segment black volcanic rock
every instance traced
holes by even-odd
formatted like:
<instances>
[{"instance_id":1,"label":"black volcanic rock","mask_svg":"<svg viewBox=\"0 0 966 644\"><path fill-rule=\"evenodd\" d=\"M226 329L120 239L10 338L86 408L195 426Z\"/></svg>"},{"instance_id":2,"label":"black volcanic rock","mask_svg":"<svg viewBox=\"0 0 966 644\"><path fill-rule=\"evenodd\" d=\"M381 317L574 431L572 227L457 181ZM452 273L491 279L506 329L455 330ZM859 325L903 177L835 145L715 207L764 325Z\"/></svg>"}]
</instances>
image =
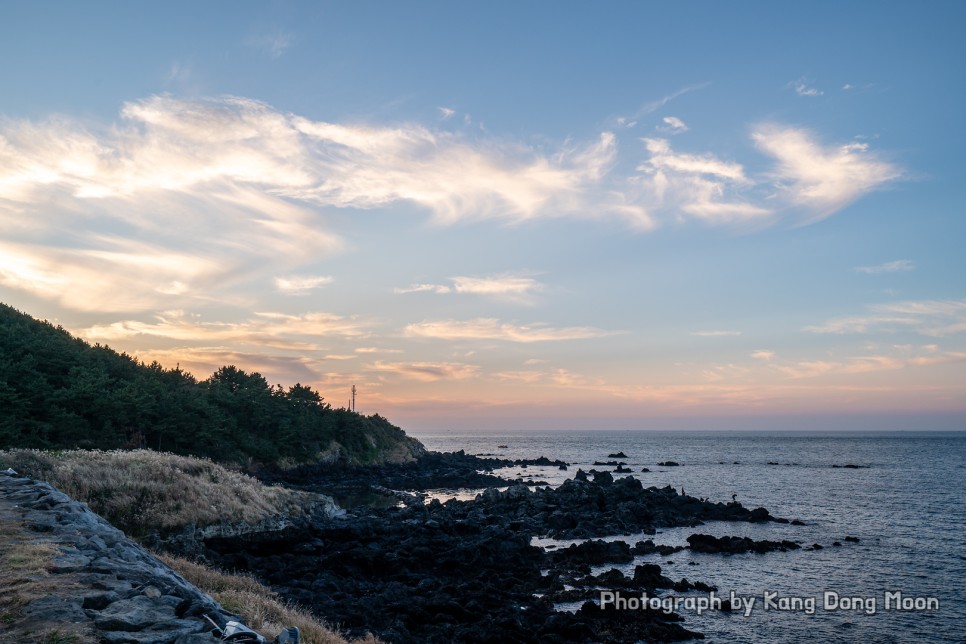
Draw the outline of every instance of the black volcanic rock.
<instances>
[{"instance_id":1,"label":"black volcanic rock","mask_svg":"<svg viewBox=\"0 0 966 644\"><path fill-rule=\"evenodd\" d=\"M226 539L209 541L207 557L219 566L248 571L268 582L287 599L306 605L355 636L371 631L387 640L400 643L469 641L518 642L541 641L626 641L610 631L615 613L589 609L576 614L554 611L553 604L564 590L562 576L586 575L590 562L631 559L630 549L625 542L591 542L550 554L530 544L530 533L512 529L510 520L479 509L478 505L503 504L535 495L512 488L506 492L487 492L475 502L455 502L388 510L360 510L346 519L316 526L310 538L317 546L310 552L299 552L306 537L278 534L257 543ZM674 641L692 636L676 623L681 618L655 611L632 621L638 637L653 641ZM671 589L676 582L659 577L653 581ZM548 566L552 571L544 577L542 570Z\"/></svg>"},{"instance_id":2,"label":"black volcanic rock","mask_svg":"<svg viewBox=\"0 0 966 644\"><path fill-rule=\"evenodd\" d=\"M640 542L631 548L625 541L595 541L603 536L654 532L657 526L700 525L704 520L774 520L765 509L748 510L738 503L714 503L684 495L672 488L645 487L635 477L615 478L608 472L593 472L593 480L581 470L557 488L502 484L504 491L491 486L471 501L447 501L385 509L355 508L344 519L315 522L307 531L268 535L263 539L213 539L206 541L206 558L219 567L252 572L289 600L300 603L357 637L368 631L392 642L511 641L579 642L674 641L695 636L678 624L678 615L644 610L629 620L626 615L591 604L574 613L554 611L554 602L599 599L599 586L637 590L663 588L682 591L712 588L700 581L670 580L653 564L638 566L632 579L613 571L591 577L591 565L629 563L636 555L669 554L682 548ZM592 540L547 552L530 544L534 536ZM375 486L380 471L395 476L399 469L375 468L376 473L363 480ZM459 454L441 459L444 468L465 458Z\"/></svg>"},{"instance_id":3,"label":"black volcanic rock","mask_svg":"<svg viewBox=\"0 0 966 644\"><path fill-rule=\"evenodd\" d=\"M774 551L785 551L798 549L801 547L798 543L786 540L780 541L761 540L757 541L747 537L724 536L719 538L704 534L692 534L687 539L690 549L696 552L728 554L737 554L749 552L762 553Z\"/></svg>"}]
</instances>

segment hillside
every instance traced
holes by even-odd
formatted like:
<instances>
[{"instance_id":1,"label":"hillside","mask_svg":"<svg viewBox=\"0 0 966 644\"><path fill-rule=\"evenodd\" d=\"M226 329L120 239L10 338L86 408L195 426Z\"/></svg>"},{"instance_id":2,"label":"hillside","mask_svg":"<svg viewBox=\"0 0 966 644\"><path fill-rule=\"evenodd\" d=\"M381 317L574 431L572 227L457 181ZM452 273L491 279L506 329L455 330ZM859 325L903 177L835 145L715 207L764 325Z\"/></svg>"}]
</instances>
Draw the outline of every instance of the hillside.
<instances>
[{"instance_id":1,"label":"hillside","mask_svg":"<svg viewBox=\"0 0 966 644\"><path fill-rule=\"evenodd\" d=\"M0 303L0 448L69 449L122 449L145 448L239 464L285 466L323 461L339 461L356 464L410 460L424 451L420 444L379 415L365 416L343 409L333 409L316 390L297 384L287 389L269 384L262 375L226 365L201 382L180 368L168 369L157 363L146 364L108 347L90 344L47 322L38 320Z\"/></svg>"}]
</instances>

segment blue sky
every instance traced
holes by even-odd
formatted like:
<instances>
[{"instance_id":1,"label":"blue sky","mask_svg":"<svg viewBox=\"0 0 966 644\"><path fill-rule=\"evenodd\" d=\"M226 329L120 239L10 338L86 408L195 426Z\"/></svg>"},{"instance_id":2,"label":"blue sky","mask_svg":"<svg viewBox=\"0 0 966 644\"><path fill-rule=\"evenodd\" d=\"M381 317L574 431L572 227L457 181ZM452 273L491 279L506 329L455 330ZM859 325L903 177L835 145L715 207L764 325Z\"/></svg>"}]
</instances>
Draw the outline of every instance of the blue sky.
<instances>
[{"instance_id":1,"label":"blue sky","mask_svg":"<svg viewBox=\"0 0 966 644\"><path fill-rule=\"evenodd\" d=\"M338 406L356 384L360 411L382 413L407 429L620 428L963 429L966 412L966 301L962 191L964 166L962 3L482 2L5 3L0 8L0 300L96 342L205 377L223 363L262 373L273 383L313 385Z\"/></svg>"}]
</instances>

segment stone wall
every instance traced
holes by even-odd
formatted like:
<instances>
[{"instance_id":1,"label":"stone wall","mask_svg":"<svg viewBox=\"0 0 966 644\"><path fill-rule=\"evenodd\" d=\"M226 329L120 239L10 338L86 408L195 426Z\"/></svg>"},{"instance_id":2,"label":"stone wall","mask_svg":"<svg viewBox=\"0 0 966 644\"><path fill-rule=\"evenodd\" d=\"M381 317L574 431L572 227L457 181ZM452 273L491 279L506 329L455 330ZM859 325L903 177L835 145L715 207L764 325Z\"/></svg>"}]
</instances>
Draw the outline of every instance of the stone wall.
<instances>
[{"instance_id":1,"label":"stone wall","mask_svg":"<svg viewBox=\"0 0 966 644\"><path fill-rule=\"evenodd\" d=\"M142 644L199 644L219 641L208 634L212 627L205 614L220 625L237 617L225 612L217 603L88 508L86 504L75 501L46 483L0 472L0 520L7 525L7 538L17 538L51 545L55 551L47 570L49 574L39 581L53 590L47 596L35 598L0 623L0 641L35 641L40 632L59 625L63 631L93 633L100 642ZM20 537L9 537L13 529Z\"/></svg>"}]
</instances>

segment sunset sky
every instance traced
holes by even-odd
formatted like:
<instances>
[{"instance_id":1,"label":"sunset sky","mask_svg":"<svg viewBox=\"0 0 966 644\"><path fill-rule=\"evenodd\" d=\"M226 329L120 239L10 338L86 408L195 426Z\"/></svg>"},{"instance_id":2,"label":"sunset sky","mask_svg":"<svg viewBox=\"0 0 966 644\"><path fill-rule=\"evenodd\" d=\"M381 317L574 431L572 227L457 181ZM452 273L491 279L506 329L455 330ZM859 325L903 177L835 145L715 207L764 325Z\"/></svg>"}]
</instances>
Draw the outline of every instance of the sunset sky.
<instances>
[{"instance_id":1,"label":"sunset sky","mask_svg":"<svg viewBox=\"0 0 966 644\"><path fill-rule=\"evenodd\" d=\"M310 384L339 407L357 386L359 412L379 412L407 430L616 429L966 429L966 99L966 2L17 2L0 3L0 300L93 342L205 377L224 363L261 373L274 385Z\"/></svg>"}]
</instances>

